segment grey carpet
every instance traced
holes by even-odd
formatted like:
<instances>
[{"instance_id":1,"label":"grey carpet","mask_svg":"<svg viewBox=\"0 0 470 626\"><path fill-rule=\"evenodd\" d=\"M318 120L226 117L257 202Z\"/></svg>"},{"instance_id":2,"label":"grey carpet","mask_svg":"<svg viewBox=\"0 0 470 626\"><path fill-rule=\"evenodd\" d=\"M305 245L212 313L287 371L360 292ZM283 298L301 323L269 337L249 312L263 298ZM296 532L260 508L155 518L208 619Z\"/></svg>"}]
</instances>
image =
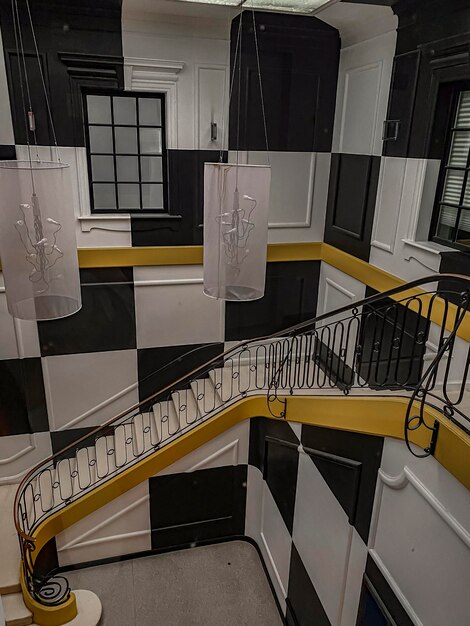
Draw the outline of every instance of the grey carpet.
<instances>
[{"instance_id":1,"label":"grey carpet","mask_svg":"<svg viewBox=\"0 0 470 626\"><path fill-rule=\"evenodd\" d=\"M190 549L89 568L67 573L72 589L89 589L97 594L103 605L101 626L280 626L282 622L257 552L253 546L244 541L234 541L221 544Z\"/></svg>"}]
</instances>

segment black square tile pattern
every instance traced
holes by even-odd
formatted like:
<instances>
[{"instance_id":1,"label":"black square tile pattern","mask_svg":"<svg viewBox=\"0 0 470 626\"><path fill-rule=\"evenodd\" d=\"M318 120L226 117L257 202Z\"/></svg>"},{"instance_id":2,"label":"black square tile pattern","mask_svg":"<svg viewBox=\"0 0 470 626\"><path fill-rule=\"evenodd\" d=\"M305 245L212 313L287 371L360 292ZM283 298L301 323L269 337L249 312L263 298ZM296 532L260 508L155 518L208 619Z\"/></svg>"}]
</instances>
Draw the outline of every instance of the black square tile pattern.
<instances>
[{"instance_id":1,"label":"black square tile pattern","mask_svg":"<svg viewBox=\"0 0 470 626\"><path fill-rule=\"evenodd\" d=\"M80 269L82 289L82 309L72 316L58 320L38 322L38 326L41 351L43 356L129 349L136 347L136 332L133 275L132 268L116 268Z\"/></svg>"},{"instance_id":2,"label":"black square tile pattern","mask_svg":"<svg viewBox=\"0 0 470 626\"><path fill-rule=\"evenodd\" d=\"M39 357L20 359L0 360L0 436L39 432L44 432L49 430L48 418L41 361Z\"/></svg>"},{"instance_id":3,"label":"black square tile pattern","mask_svg":"<svg viewBox=\"0 0 470 626\"><path fill-rule=\"evenodd\" d=\"M383 446L383 438L376 436L308 425L302 425L302 443L304 447L360 463L360 470L359 487L354 487L357 476L354 470L355 464L351 464L351 486L357 489L357 503L349 501L346 507L344 487L336 474L329 474L327 482L343 508L350 514L352 506L356 507L353 514L354 526L367 545L378 470L380 466Z\"/></svg>"},{"instance_id":4,"label":"black square tile pattern","mask_svg":"<svg viewBox=\"0 0 470 626\"><path fill-rule=\"evenodd\" d=\"M149 479L150 497L150 510L152 541L152 549L158 549L190 545L220 539L244 535L246 498L247 465L240 465L200 470L192 472L159 476Z\"/></svg>"},{"instance_id":5,"label":"black square tile pattern","mask_svg":"<svg viewBox=\"0 0 470 626\"><path fill-rule=\"evenodd\" d=\"M331 626L331 624L297 550L293 542L291 550L287 603L286 626Z\"/></svg>"},{"instance_id":6,"label":"black square tile pattern","mask_svg":"<svg viewBox=\"0 0 470 626\"><path fill-rule=\"evenodd\" d=\"M226 302L226 326L225 337L227 341L249 339L273 333L314 317L316 313L320 265L320 261L297 261L293 262L275 262L267 264L265 295L261 299L250 302Z\"/></svg>"}]
</instances>

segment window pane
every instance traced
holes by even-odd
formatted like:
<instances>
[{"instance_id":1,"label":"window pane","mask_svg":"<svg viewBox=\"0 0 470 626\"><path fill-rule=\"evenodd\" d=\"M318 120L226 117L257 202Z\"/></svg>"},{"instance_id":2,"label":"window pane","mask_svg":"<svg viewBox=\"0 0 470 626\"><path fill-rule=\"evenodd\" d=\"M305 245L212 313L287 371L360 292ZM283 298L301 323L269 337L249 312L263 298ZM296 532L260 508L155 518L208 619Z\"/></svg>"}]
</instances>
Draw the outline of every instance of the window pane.
<instances>
[{"instance_id":1,"label":"window pane","mask_svg":"<svg viewBox=\"0 0 470 626\"><path fill-rule=\"evenodd\" d=\"M114 117L114 124L136 124L136 102L135 98L129 97L113 97Z\"/></svg>"},{"instance_id":2,"label":"window pane","mask_svg":"<svg viewBox=\"0 0 470 626\"><path fill-rule=\"evenodd\" d=\"M160 126L161 124L161 103L160 99L146 98L139 98L139 125Z\"/></svg>"},{"instance_id":3,"label":"window pane","mask_svg":"<svg viewBox=\"0 0 470 626\"><path fill-rule=\"evenodd\" d=\"M466 167L470 146L470 131L455 131L453 137L449 159L449 165L462 167Z\"/></svg>"},{"instance_id":4,"label":"window pane","mask_svg":"<svg viewBox=\"0 0 470 626\"><path fill-rule=\"evenodd\" d=\"M163 182L162 163L162 157L141 157L141 180L144 182Z\"/></svg>"},{"instance_id":5,"label":"window pane","mask_svg":"<svg viewBox=\"0 0 470 626\"><path fill-rule=\"evenodd\" d=\"M467 245L470 245L470 211L468 208L466 211L464 208L461 212L456 240L460 243Z\"/></svg>"},{"instance_id":6,"label":"window pane","mask_svg":"<svg viewBox=\"0 0 470 626\"><path fill-rule=\"evenodd\" d=\"M116 153L120 154L124 153L135 154L138 152L137 147L137 128L115 127L114 131L115 133L115 139Z\"/></svg>"},{"instance_id":7,"label":"window pane","mask_svg":"<svg viewBox=\"0 0 470 626\"><path fill-rule=\"evenodd\" d=\"M161 129L145 128L140 128L140 150L142 154L161 154L162 150L161 133Z\"/></svg>"},{"instance_id":8,"label":"window pane","mask_svg":"<svg viewBox=\"0 0 470 626\"><path fill-rule=\"evenodd\" d=\"M117 180L120 181L139 181L138 162L138 157L128 156L116 156Z\"/></svg>"},{"instance_id":9,"label":"window pane","mask_svg":"<svg viewBox=\"0 0 470 626\"><path fill-rule=\"evenodd\" d=\"M470 207L470 173L467 178L466 187L464 195L463 203L465 207Z\"/></svg>"},{"instance_id":10,"label":"window pane","mask_svg":"<svg viewBox=\"0 0 470 626\"><path fill-rule=\"evenodd\" d=\"M439 221L436 236L446 239L452 239L452 231L455 225L458 209L454 207L443 205L440 209Z\"/></svg>"},{"instance_id":11,"label":"window pane","mask_svg":"<svg viewBox=\"0 0 470 626\"><path fill-rule=\"evenodd\" d=\"M91 156L92 170L92 176L93 180L98 181L114 181L114 161L112 156Z\"/></svg>"},{"instance_id":12,"label":"window pane","mask_svg":"<svg viewBox=\"0 0 470 626\"><path fill-rule=\"evenodd\" d=\"M111 127L106 127L92 126L89 128L90 148L91 153L112 153L113 151L112 134Z\"/></svg>"},{"instance_id":13,"label":"window pane","mask_svg":"<svg viewBox=\"0 0 470 626\"><path fill-rule=\"evenodd\" d=\"M147 209L163 209L163 184L142 184L142 208Z\"/></svg>"},{"instance_id":14,"label":"window pane","mask_svg":"<svg viewBox=\"0 0 470 626\"><path fill-rule=\"evenodd\" d=\"M94 208L103 210L104 209L116 209L115 188L115 184L97 184L93 184L93 188Z\"/></svg>"},{"instance_id":15,"label":"window pane","mask_svg":"<svg viewBox=\"0 0 470 626\"><path fill-rule=\"evenodd\" d=\"M460 204L460 198L463 187L464 179L464 172L457 170L448 170L446 176L443 195L442 200L447 203Z\"/></svg>"},{"instance_id":16,"label":"window pane","mask_svg":"<svg viewBox=\"0 0 470 626\"><path fill-rule=\"evenodd\" d=\"M463 91L460 96L457 116L455 126L460 127L470 127L470 91Z\"/></svg>"},{"instance_id":17,"label":"window pane","mask_svg":"<svg viewBox=\"0 0 470 626\"><path fill-rule=\"evenodd\" d=\"M86 96L88 120L89 124L111 124L111 115L110 96L90 95Z\"/></svg>"},{"instance_id":18,"label":"window pane","mask_svg":"<svg viewBox=\"0 0 470 626\"><path fill-rule=\"evenodd\" d=\"M118 184L118 191L119 209L140 209L140 203L139 184Z\"/></svg>"}]
</instances>

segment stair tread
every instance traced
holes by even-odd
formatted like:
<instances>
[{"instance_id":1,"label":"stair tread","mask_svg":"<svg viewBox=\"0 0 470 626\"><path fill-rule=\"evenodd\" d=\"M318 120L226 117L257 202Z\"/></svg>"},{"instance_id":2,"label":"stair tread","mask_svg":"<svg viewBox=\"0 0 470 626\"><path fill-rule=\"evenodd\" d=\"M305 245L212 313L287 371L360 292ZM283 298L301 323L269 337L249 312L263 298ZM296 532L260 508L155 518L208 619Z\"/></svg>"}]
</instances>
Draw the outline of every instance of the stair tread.
<instances>
[{"instance_id":1,"label":"stair tread","mask_svg":"<svg viewBox=\"0 0 470 626\"><path fill-rule=\"evenodd\" d=\"M6 625L8 626L13 625L32 624L32 614L24 603L22 593L14 593L12 594L2 595L2 601L4 610Z\"/></svg>"},{"instance_id":2,"label":"stair tread","mask_svg":"<svg viewBox=\"0 0 470 626\"><path fill-rule=\"evenodd\" d=\"M0 487L0 522L2 530L0 542L0 550L2 557L2 566L0 569L0 593L19 591L19 575L20 553L18 539L13 520L13 510L14 500L18 485L12 485L4 485Z\"/></svg>"}]
</instances>

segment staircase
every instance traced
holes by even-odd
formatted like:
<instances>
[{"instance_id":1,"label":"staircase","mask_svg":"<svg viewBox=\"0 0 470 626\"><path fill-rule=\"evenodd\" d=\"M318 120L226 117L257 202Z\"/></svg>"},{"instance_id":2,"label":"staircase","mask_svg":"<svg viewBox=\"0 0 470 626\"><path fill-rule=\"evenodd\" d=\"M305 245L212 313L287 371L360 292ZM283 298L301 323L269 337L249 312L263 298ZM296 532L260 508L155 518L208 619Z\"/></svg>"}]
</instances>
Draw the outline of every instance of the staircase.
<instances>
[{"instance_id":1,"label":"staircase","mask_svg":"<svg viewBox=\"0 0 470 626\"><path fill-rule=\"evenodd\" d=\"M469 432L470 422L466 409L468 399L466 382L470 361L468 350L459 384L449 383L449 372L458 335L468 338L470 278L440 275L412 282L313 319L273 335L241 343L194 370L41 463L24 478L16 493L10 486L0 492L3 507L14 511L14 521L7 530L9 538L4 571L0 572L0 590L9 626L31 624L34 616L41 623L93 624L99 610L86 622L80 621L94 599L84 591L71 591L65 578L58 576L39 576L35 570L36 557L48 539L96 508L152 474L152 459L165 452L191 432L205 428L244 400L255 397L262 398L268 414L279 420L288 417L288 399L294 396L351 395L399 395L408 397L403 435L412 453L422 456L433 454L438 436L438 423L427 416L426 407L431 406L464 432ZM436 354L430 361L425 359L427 337L432 328L440 329ZM425 441L420 454L411 448L411 441ZM451 279L453 288L432 287L438 282L447 285ZM18 533L21 548L16 548Z\"/></svg>"}]
</instances>

